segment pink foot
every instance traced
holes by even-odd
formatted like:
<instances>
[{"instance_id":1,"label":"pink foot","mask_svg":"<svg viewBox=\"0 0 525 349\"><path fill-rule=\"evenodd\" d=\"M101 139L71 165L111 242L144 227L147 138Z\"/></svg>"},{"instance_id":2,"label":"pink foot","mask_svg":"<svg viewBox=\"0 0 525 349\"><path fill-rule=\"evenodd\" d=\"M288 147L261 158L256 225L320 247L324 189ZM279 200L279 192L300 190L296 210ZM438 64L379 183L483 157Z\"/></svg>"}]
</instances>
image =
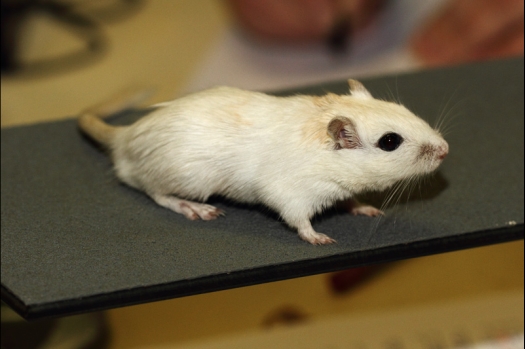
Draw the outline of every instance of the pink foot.
<instances>
[{"instance_id":1,"label":"pink foot","mask_svg":"<svg viewBox=\"0 0 525 349\"><path fill-rule=\"evenodd\" d=\"M189 201L182 201L180 204L184 212L183 213L189 220L194 220L199 218L203 220L213 220L219 217L225 215L224 211L221 210L213 206Z\"/></svg>"},{"instance_id":2,"label":"pink foot","mask_svg":"<svg viewBox=\"0 0 525 349\"><path fill-rule=\"evenodd\" d=\"M335 240L324 234L320 233L315 233L315 235L303 236L300 235L301 239L308 242L313 245L322 245L336 243L336 240Z\"/></svg>"},{"instance_id":3,"label":"pink foot","mask_svg":"<svg viewBox=\"0 0 525 349\"><path fill-rule=\"evenodd\" d=\"M221 210L213 206L206 204L180 199L174 196L168 195L153 195L151 196L155 201L156 203L175 212L182 214L187 218L191 220L195 220L199 219L206 220L212 220L224 215L226 214Z\"/></svg>"},{"instance_id":4,"label":"pink foot","mask_svg":"<svg viewBox=\"0 0 525 349\"><path fill-rule=\"evenodd\" d=\"M349 212L353 215L364 215L372 217L380 216L380 215L384 216L384 212L372 206L366 205L361 205L353 207L352 207Z\"/></svg>"},{"instance_id":5,"label":"pink foot","mask_svg":"<svg viewBox=\"0 0 525 349\"><path fill-rule=\"evenodd\" d=\"M314 245L322 245L334 243L337 241L324 234L315 232L311 225L309 221L305 221L298 229L298 234L301 239L310 243Z\"/></svg>"}]
</instances>

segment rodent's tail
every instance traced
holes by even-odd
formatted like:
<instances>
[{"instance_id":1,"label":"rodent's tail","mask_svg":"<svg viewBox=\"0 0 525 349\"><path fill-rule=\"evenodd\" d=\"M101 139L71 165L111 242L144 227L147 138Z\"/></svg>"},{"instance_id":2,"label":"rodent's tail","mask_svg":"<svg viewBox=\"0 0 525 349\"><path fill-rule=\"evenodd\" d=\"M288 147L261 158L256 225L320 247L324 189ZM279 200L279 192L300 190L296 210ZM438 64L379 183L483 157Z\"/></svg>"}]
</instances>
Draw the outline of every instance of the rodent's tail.
<instances>
[{"instance_id":1,"label":"rodent's tail","mask_svg":"<svg viewBox=\"0 0 525 349\"><path fill-rule=\"evenodd\" d=\"M140 90L134 89L124 91L102 103L84 110L80 115L78 119L78 125L82 132L86 134L94 140L104 146L109 148L115 135L122 126L111 126L102 120L114 114L132 107L136 106L151 96L153 91L152 89L142 89Z\"/></svg>"}]
</instances>

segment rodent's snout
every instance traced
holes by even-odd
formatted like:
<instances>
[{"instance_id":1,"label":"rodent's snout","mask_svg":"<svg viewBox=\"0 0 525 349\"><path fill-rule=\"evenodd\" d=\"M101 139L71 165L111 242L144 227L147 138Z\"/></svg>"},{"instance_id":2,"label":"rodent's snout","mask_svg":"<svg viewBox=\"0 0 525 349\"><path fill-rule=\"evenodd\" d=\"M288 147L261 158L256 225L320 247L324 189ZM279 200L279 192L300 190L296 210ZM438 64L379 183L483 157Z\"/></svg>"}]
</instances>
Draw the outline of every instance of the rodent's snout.
<instances>
[{"instance_id":1,"label":"rodent's snout","mask_svg":"<svg viewBox=\"0 0 525 349\"><path fill-rule=\"evenodd\" d=\"M448 143L444 142L443 144L437 147L436 152L436 156L439 160L443 160L448 154L449 150Z\"/></svg>"},{"instance_id":2,"label":"rodent's snout","mask_svg":"<svg viewBox=\"0 0 525 349\"><path fill-rule=\"evenodd\" d=\"M449 150L448 143L445 141L441 141L443 142L427 143L422 145L419 152L418 159L422 159L425 161L429 161L434 162L439 159L438 165L448 154Z\"/></svg>"}]
</instances>

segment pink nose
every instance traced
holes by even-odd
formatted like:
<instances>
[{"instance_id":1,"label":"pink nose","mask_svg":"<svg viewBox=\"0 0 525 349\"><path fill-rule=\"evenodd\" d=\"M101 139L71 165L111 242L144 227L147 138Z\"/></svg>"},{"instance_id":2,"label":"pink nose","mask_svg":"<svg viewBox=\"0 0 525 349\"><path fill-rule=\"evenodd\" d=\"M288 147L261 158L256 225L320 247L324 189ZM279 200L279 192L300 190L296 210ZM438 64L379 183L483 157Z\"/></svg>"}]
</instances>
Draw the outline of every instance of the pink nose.
<instances>
[{"instance_id":1,"label":"pink nose","mask_svg":"<svg viewBox=\"0 0 525 349\"><path fill-rule=\"evenodd\" d=\"M437 153L436 155L439 160L443 160L448 154L448 144L446 144L441 146L437 148Z\"/></svg>"}]
</instances>

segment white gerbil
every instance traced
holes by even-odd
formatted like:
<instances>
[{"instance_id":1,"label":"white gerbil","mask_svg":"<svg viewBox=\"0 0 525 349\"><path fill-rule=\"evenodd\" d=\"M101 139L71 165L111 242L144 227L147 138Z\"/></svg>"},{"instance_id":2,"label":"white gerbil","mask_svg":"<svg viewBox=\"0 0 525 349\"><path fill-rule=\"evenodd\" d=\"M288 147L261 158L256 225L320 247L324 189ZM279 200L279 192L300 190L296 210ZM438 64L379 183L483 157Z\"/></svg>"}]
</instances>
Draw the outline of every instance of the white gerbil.
<instances>
[{"instance_id":1,"label":"white gerbil","mask_svg":"<svg viewBox=\"0 0 525 349\"><path fill-rule=\"evenodd\" d=\"M448 144L436 130L402 106L394 103L374 99L359 81L349 80L350 94L341 96L330 93L323 96L298 95L289 97L279 97L227 87L219 87L192 94L173 101L155 105L156 109L130 126L111 126L101 120L106 112L86 111L78 119L81 130L109 149L114 165L116 174L121 181L148 194L156 203L192 219L212 220L223 214L221 210L204 203L210 196L215 194L244 203L261 203L276 211L290 227L297 229L300 238L313 244L326 244L336 242L331 238L313 230L310 221L312 216L340 200L349 199L366 190L383 190L398 181L434 171L448 154ZM353 214L377 215L383 212L370 206L355 204L352 210Z\"/></svg>"}]
</instances>

